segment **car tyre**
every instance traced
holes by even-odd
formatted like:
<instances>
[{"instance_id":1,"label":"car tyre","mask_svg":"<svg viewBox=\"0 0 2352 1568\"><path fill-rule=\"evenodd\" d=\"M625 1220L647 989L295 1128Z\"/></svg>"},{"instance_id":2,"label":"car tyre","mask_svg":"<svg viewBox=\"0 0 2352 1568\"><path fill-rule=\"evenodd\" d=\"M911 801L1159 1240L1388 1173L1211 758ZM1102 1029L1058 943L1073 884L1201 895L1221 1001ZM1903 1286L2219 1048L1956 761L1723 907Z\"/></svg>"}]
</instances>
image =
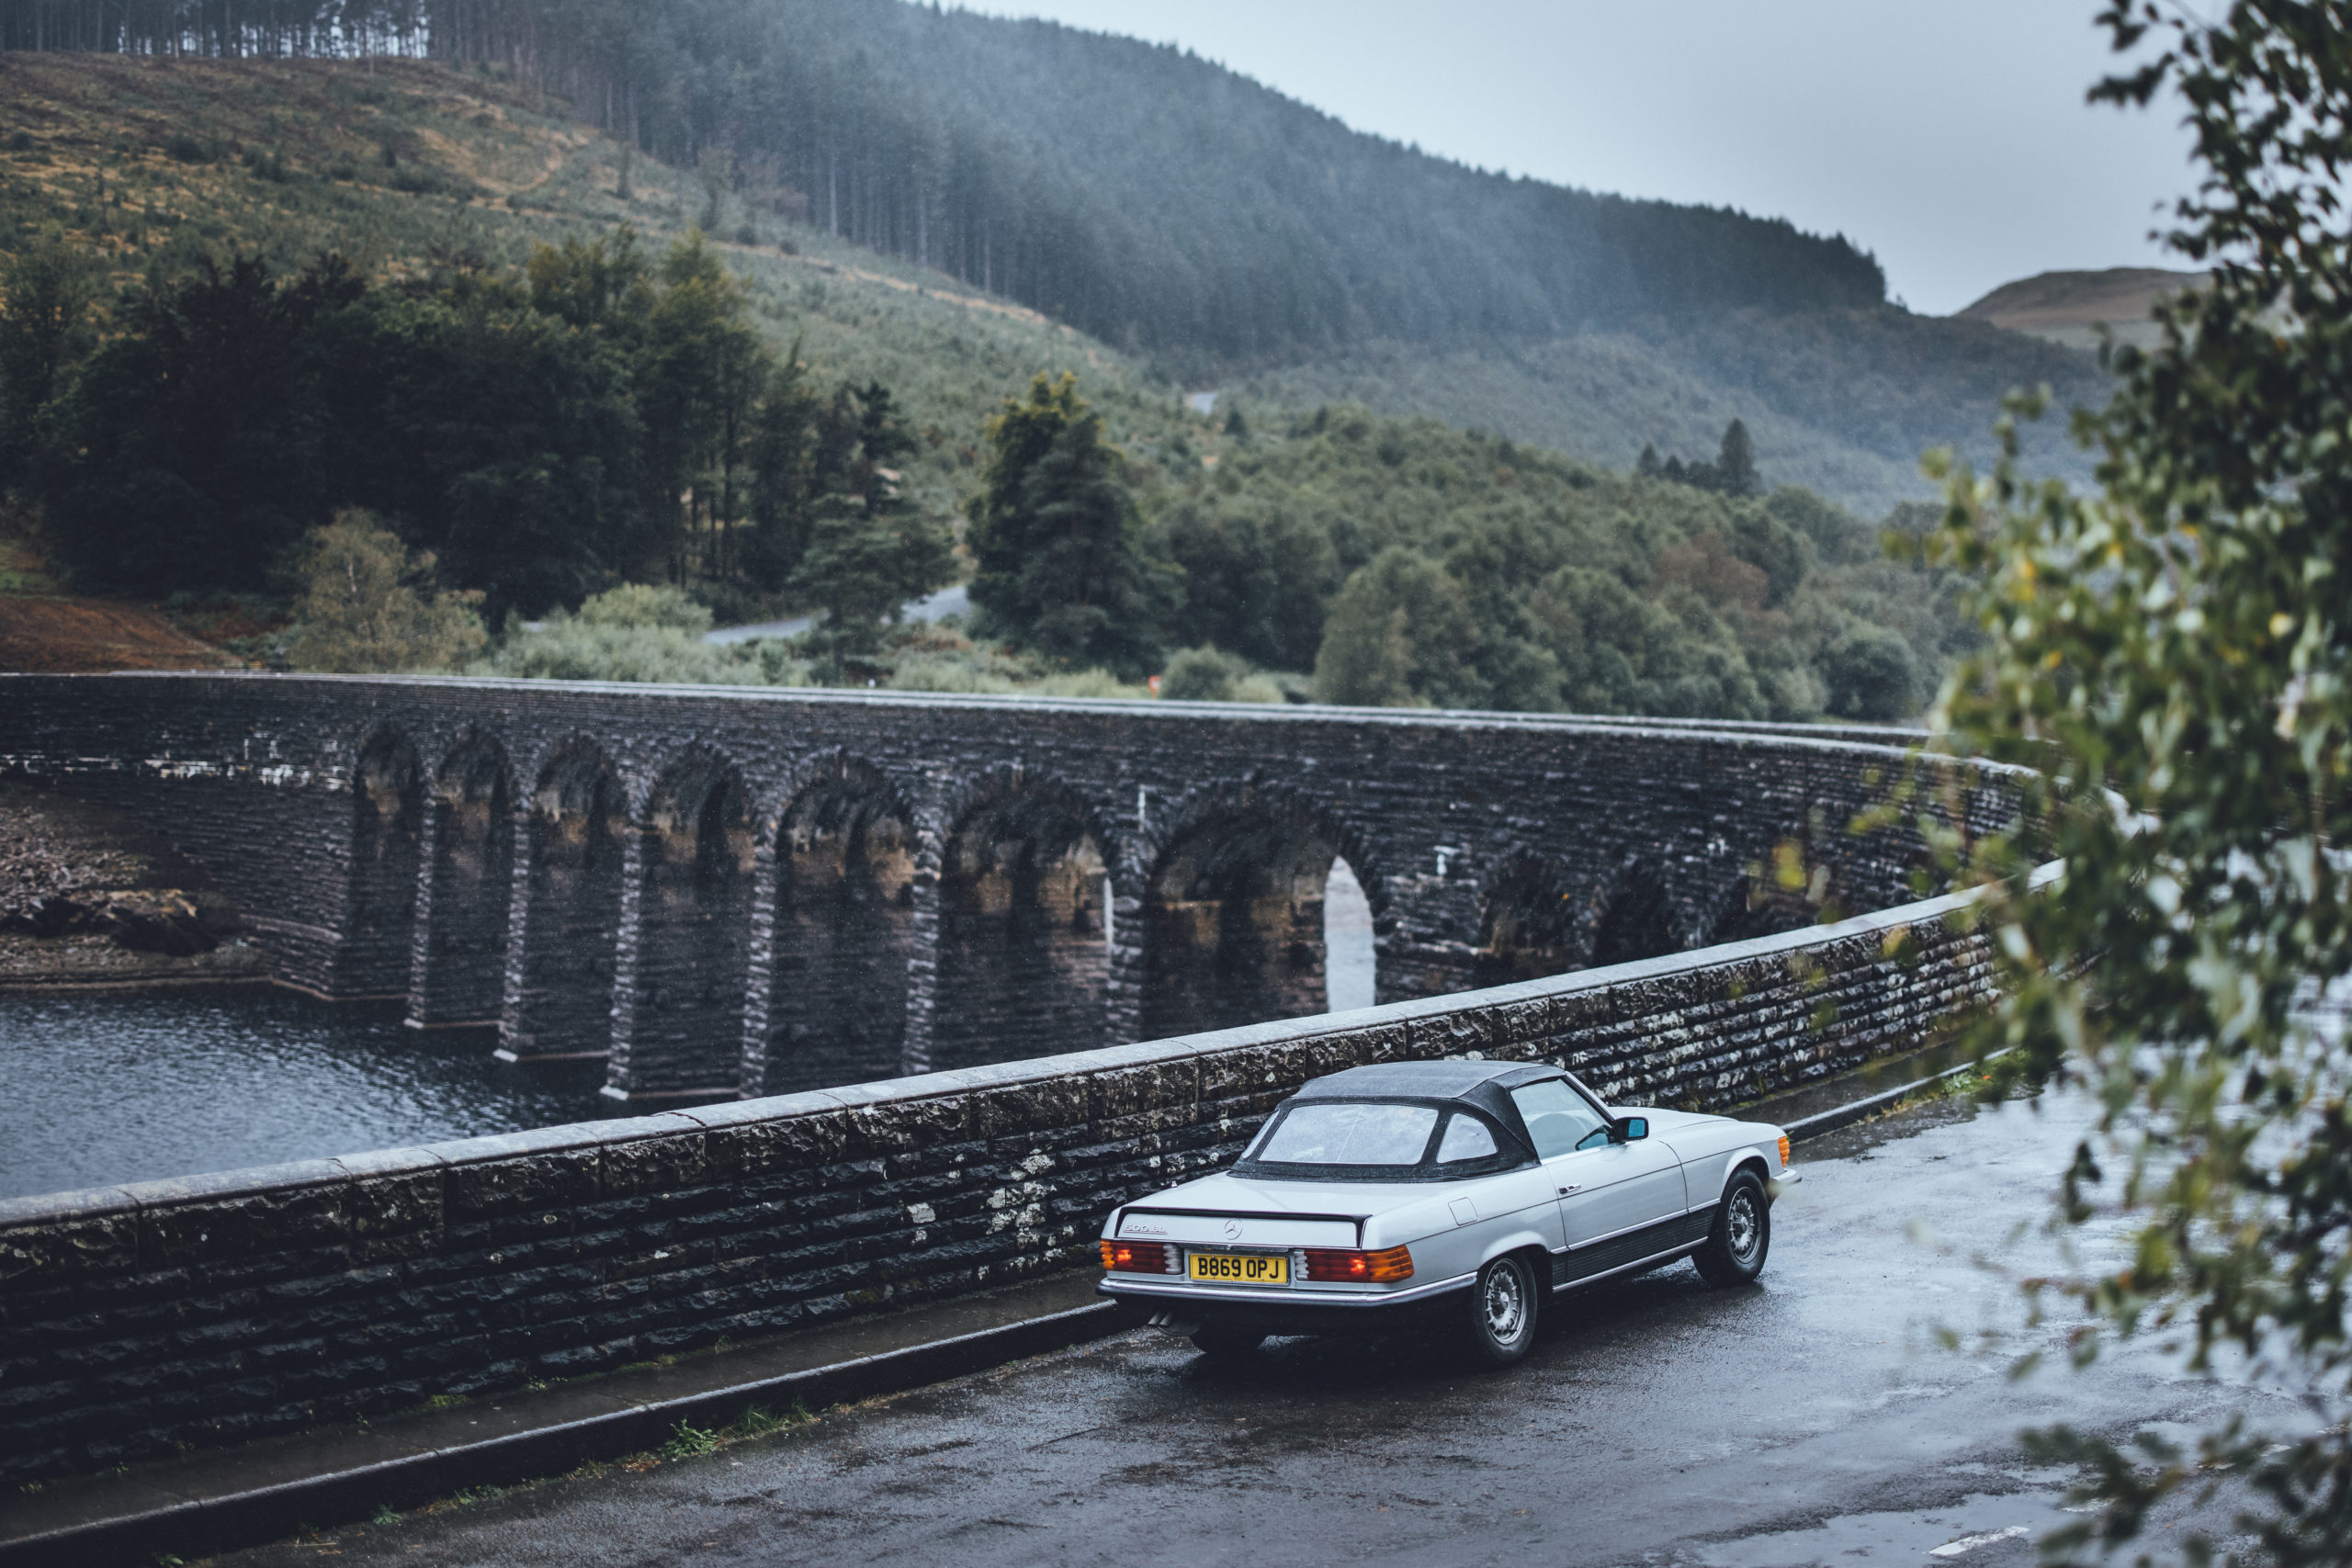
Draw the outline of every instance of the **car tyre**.
<instances>
[{"instance_id":1,"label":"car tyre","mask_svg":"<svg viewBox=\"0 0 2352 1568\"><path fill-rule=\"evenodd\" d=\"M1534 1269L1524 1256L1512 1254L1492 1259L1479 1270L1466 1303L1464 1338L1472 1355L1483 1364L1495 1367L1510 1366L1523 1359L1534 1343L1540 1310L1540 1289Z\"/></svg>"},{"instance_id":2,"label":"car tyre","mask_svg":"<svg viewBox=\"0 0 2352 1568\"><path fill-rule=\"evenodd\" d=\"M1729 1180L1706 1241L1692 1257L1700 1273L1710 1286L1722 1290L1752 1282L1763 1269L1770 1241L1770 1211L1762 1182L1752 1168L1742 1168Z\"/></svg>"},{"instance_id":3,"label":"car tyre","mask_svg":"<svg viewBox=\"0 0 2352 1568\"><path fill-rule=\"evenodd\" d=\"M1203 1327L1191 1336L1193 1343L1204 1355L1221 1361L1238 1360L1254 1354L1267 1337L1262 1333L1227 1327Z\"/></svg>"}]
</instances>

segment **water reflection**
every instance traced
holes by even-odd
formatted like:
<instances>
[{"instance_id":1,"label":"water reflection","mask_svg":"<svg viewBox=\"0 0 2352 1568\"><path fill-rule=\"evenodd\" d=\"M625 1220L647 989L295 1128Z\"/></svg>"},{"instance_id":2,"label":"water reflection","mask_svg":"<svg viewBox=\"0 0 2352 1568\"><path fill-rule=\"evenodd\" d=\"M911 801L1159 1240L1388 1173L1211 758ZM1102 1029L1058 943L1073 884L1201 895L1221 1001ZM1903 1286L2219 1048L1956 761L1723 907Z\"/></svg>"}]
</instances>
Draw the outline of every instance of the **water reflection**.
<instances>
[{"instance_id":1,"label":"water reflection","mask_svg":"<svg viewBox=\"0 0 2352 1568\"><path fill-rule=\"evenodd\" d=\"M411 1032L401 1025L399 1005L325 1004L287 990L242 989L121 996L0 996L0 1196L18 1196L428 1143L589 1119L600 1113L601 1062L503 1066L489 1058L492 1041L481 1032Z\"/></svg>"},{"instance_id":2,"label":"water reflection","mask_svg":"<svg viewBox=\"0 0 2352 1568\"><path fill-rule=\"evenodd\" d=\"M491 1037L481 1032L413 1032L401 1026L401 1004L326 1004L293 992L256 987L142 995L0 995L0 1197L13 1197L397 1147L587 1120L613 1111L597 1094L602 1062L549 1062L506 1067L490 1059ZM1325 892L1328 1005L1333 1011L1373 1005L1374 961L1371 909L1351 867L1336 862Z\"/></svg>"}]
</instances>

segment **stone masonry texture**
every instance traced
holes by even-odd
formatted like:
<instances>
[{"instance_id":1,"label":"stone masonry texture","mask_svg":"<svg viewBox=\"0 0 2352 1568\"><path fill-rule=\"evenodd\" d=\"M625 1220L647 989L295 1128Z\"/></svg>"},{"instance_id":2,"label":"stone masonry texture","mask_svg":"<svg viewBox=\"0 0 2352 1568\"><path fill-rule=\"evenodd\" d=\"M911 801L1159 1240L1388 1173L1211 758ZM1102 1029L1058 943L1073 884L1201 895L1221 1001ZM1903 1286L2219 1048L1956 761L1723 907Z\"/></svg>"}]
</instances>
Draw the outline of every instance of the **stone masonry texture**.
<instances>
[{"instance_id":1,"label":"stone masonry texture","mask_svg":"<svg viewBox=\"0 0 2352 1568\"><path fill-rule=\"evenodd\" d=\"M1229 1160L1272 1105L1306 1078L1359 1063L1475 1054L1565 1062L1616 1102L1721 1109L1916 1044L1992 987L1991 956L1962 898L1917 898L1904 840L1841 830L1905 764L1899 751L1848 733L1169 705L1049 704L421 680L201 675L0 678L0 769L141 814L239 898L285 980L332 996L410 988L412 1010L479 1010L487 950L504 942L506 1038L541 1054L603 1045L620 1093L715 1089L752 1097L622 1121L0 1203L0 1483L13 1483L602 1369L1066 1266L1113 1204ZM1143 995L1153 974L1248 996L1283 996L1275 940L1294 947L1326 852L1345 855L1374 901L1382 1006L1126 1044L1143 1017L1216 1017L1222 1003ZM1534 863L1543 897L1590 915L1565 939L1589 944L1626 894L1685 951L1468 992L1492 965L1497 888L1524 898ZM1747 919L1745 870L1791 837L1804 842L1854 919L1703 947ZM787 997L809 964L776 949L817 915L786 904L806 888L858 921L854 969L811 982L853 1018L830 1022ZM937 983L949 973L1042 921L1034 964L1074 1039L1023 1034L1017 991ZM835 1071L867 1061L877 1082L765 1095L775 1052L815 1030ZM967 1000L997 1010L1028 1058L887 1077L947 1040L964 1063L989 1025ZM875 932L909 952L903 1016L876 1010ZM531 998L601 987L608 1044L575 1006L545 1015L571 1034L546 1041ZM1162 931L1244 954L1238 968L1152 953L1145 943ZM1998 781L1959 796L1979 829L2015 809ZM1206 835L1243 847L1261 872L1227 876ZM1110 932L1090 957L1069 936L1108 906ZM483 815L503 800L516 813L510 834ZM595 950L565 953L555 921ZM436 953L461 964L434 989Z\"/></svg>"}]
</instances>

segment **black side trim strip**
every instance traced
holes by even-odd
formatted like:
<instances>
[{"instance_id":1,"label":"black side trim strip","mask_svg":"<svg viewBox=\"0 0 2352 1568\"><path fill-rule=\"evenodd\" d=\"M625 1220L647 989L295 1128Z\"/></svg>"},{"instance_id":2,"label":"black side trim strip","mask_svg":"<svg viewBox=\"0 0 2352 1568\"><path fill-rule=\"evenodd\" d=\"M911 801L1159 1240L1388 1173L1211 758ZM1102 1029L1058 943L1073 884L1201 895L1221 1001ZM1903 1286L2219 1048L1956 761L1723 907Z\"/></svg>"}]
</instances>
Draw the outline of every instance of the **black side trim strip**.
<instances>
[{"instance_id":1,"label":"black side trim strip","mask_svg":"<svg viewBox=\"0 0 2352 1568\"><path fill-rule=\"evenodd\" d=\"M1714 1219L1715 1204L1554 1256L1553 1284L1555 1290L1601 1274L1610 1273L1656 1255L1693 1247L1706 1239Z\"/></svg>"}]
</instances>

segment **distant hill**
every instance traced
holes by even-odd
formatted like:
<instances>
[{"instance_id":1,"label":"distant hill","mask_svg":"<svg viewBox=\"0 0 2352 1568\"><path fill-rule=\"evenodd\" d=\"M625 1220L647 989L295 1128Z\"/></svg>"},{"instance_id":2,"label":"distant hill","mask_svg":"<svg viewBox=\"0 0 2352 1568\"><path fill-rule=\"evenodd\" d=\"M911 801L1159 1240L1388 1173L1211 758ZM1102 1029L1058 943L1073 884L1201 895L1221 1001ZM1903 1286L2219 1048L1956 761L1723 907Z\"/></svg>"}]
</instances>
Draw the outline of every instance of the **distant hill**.
<instances>
[{"instance_id":1,"label":"distant hill","mask_svg":"<svg viewBox=\"0 0 2352 1568\"><path fill-rule=\"evenodd\" d=\"M419 61L228 61L0 51L0 253L55 226L99 259L109 293L155 270L167 277L232 252L258 254L288 273L327 250L351 256L367 275L424 280L453 268L522 262L535 243L598 237L626 221L660 244L708 214L708 193L691 175L643 158L632 161L622 196L623 146L571 119L562 105L479 71ZM1136 361L1030 310L763 212L730 196L719 213L723 247L779 349L797 342L820 382L877 378L895 389L923 441L909 476L924 503L945 512L970 488L982 424L1000 400L1040 372L1077 371L1119 440L1156 442L1202 425Z\"/></svg>"},{"instance_id":2,"label":"distant hill","mask_svg":"<svg viewBox=\"0 0 2352 1568\"><path fill-rule=\"evenodd\" d=\"M2150 316L2157 299L2202 286L2204 273L2129 267L2090 271L2053 271L2005 284L1954 314L1956 320L1981 321L2072 348L2095 349L2098 344L2098 325L2109 325L2117 342L2149 347L2157 340L2158 328Z\"/></svg>"},{"instance_id":3,"label":"distant hill","mask_svg":"<svg viewBox=\"0 0 2352 1568\"><path fill-rule=\"evenodd\" d=\"M1805 234L1782 220L1580 191L1468 168L1367 134L1182 51L1059 27L882 0L683 0L616 10L599 0L468 0L432 11L431 50L601 130L687 176L673 182L687 218L705 183L738 209L865 249L1079 328L1164 378L1296 402L1336 396L1558 446L1594 461L1627 466L1645 441L1699 455L1736 413L1754 429L1764 471L1871 509L1923 491L1915 466L1923 446L1953 442L1983 451L2001 391L2047 382L2064 402L2104 400L2106 387L2088 356L1973 323L1915 316L1887 302L1877 262L1847 237ZM416 48L413 8L370 0L337 6L334 28L312 28L302 0L286 0L237 48L290 53L356 25ZM219 33L141 35L151 12L134 7L116 39L134 51L222 50ZM2080 462L2052 444L2055 467Z\"/></svg>"},{"instance_id":4,"label":"distant hill","mask_svg":"<svg viewBox=\"0 0 2352 1568\"><path fill-rule=\"evenodd\" d=\"M1940 386L1990 400L2018 366L2083 358L1979 323L1938 323L1879 307L1804 313L1747 309L1497 348L1381 340L1222 383L1213 411L1191 406L1162 355L1113 346L1012 300L788 218L747 189L658 162L580 124L560 103L485 70L420 61L248 61L0 52L0 254L58 233L101 269L103 333L131 329L146 279L171 287L231 254L259 254L283 275L338 250L379 292L494 307L536 244L608 236L626 221L657 254L695 223L713 234L771 348L797 350L819 389L879 379L917 441L903 467L906 491L942 520L977 486L987 418L1037 374L1072 371L1129 461L1165 595L1168 648L1209 644L1263 664L1303 691L1331 625L1413 640L1415 660L1341 661L1351 699L1784 718L1913 712L1966 635L1943 577L1876 559L1878 529L1781 483L1826 473L1832 493L1883 500L1905 477L1899 461L1826 431L1833 420L1894 450L1933 424ZM1702 458L1736 413L1756 429L1769 494L1737 497L1624 472L1643 439ZM44 615L20 661L199 656L130 649L129 626L68 606ZM998 691L1000 671L923 645L890 680ZM198 631L248 645L269 629L194 581L172 610L235 627ZM0 548L0 591L65 604L34 553ZM1444 421L1376 417L1349 402L1442 411ZM720 570L694 583L722 604L743 591ZM1541 446L1599 454L1596 465Z\"/></svg>"}]
</instances>

